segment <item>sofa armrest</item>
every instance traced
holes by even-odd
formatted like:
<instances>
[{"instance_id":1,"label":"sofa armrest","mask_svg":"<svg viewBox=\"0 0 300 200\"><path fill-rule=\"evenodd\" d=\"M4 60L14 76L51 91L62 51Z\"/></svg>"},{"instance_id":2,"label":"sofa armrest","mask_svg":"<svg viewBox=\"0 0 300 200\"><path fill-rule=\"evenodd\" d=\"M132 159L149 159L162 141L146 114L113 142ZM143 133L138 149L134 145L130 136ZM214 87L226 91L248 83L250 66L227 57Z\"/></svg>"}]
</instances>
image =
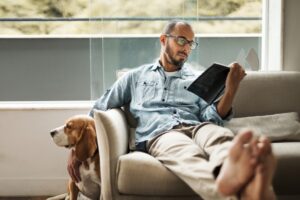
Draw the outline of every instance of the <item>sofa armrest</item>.
<instances>
[{"instance_id":1,"label":"sofa armrest","mask_svg":"<svg viewBox=\"0 0 300 200\"><path fill-rule=\"evenodd\" d=\"M94 115L97 137L100 159L101 186L101 191L102 199L112 199L112 195L117 191L112 191L115 185L116 175L116 169L119 157L127 153L128 151L128 138L129 136L128 127L124 112L120 109L115 108L107 111L103 111L95 110Z\"/></svg>"}]
</instances>

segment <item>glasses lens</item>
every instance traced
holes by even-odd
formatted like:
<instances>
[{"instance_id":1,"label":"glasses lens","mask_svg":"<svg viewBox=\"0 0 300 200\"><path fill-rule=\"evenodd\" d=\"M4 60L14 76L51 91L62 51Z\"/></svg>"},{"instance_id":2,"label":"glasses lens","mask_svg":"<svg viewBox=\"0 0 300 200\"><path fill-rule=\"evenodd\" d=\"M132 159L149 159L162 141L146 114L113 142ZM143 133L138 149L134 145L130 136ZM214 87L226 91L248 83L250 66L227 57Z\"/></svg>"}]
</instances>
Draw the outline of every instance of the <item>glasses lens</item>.
<instances>
[{"instance_id":1,"label":"glasses lens","mask_svg":"<svg viewBox=\"0 0 300 200\"><path fill-rule=\"evenodd\" d=\"M180 37L176 37L178 38L176 39L178 44L181 46L183 46L187 44L188 42L187 43L186 39Z\"/></svg>"},{"instance_id":2,"label":"glasses lens","mask_svg":"<svg viewBox=\"0 0 300 200\"><path fill-rule=\"evenodd\" d=\"M198 43L193 41L189 41L182 37L178 36L167 35L167 37L171 37L175 38L175 42L176 41L178 45L183 46L185 46L186 44L190 44L189 45L191 49L195 49L197 47Z\"/></svg>"},{"instance_id":3,"label":"glasses lens","mask_svg":"<svg viewBox=\"0 0 300 200\"><path fill-rule=\"evenodd\" d=\"M191 42L190 44L190 48L193 49L195 49L197 45L197 43L195 42Z\"/></svg>"}]
</instances>

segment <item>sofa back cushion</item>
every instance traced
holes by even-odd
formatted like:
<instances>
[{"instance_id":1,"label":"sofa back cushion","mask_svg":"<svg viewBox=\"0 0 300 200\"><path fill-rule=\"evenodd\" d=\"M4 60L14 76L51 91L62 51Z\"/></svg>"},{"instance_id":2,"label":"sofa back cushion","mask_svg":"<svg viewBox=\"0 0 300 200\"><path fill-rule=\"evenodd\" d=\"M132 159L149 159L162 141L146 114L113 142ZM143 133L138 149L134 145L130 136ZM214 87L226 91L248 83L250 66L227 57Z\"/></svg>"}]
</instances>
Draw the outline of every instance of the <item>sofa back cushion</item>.
<instances>
[{"instance_id":1,"label":"sofa back cushion","mask_svg":"<svg viewBox=\"0 0 300 200\"><path fill-rule=\"evenodd\" d=\"M249 72L242 82L238 91L234 104L235 117L253 116L262 115L290 112L298 112L300 115L300 72Z\"/></svg>"}]
</instances>

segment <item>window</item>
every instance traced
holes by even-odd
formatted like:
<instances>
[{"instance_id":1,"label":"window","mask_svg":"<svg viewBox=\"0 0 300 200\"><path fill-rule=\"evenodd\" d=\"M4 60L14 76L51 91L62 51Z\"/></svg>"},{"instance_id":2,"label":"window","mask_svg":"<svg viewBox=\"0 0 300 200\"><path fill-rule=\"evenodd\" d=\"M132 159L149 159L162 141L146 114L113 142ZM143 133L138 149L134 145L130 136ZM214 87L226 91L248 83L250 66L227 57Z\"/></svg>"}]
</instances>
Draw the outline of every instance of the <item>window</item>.
<instances>
[{"instance_id":1,"label":"window","mask_svg":"<svg viewBox=\"0 0 300 200\"><path fill-rule=\"evenodd\" d=\"M262 50L263 48L262 55L262 65L261 69L267 71L277 71L282 70L282 26L283 0L265 0L263 5L264 11L263 10L264 18L264 24L263 35L262 39L263 41Z\"/></svg>"},{"instance_id":2,"label":"window","mask_svg":"<svg viewBox=\"0 0 300 200\"><path fill-rule=\"evenodd\" d=\"M145 63L153 62L159 55L160 47L158 39L160 32L167 21L173 19L183 19L191 23L196 33L196 39L200 45L190 56L188 63L196 69L201 70L216 62L227 64L236 60L245 66L247 70L267 70L280 69L281 57L281 43L276 41L281 38L281 21L276 20L281 17L281 0L178 0L168 1L154 0L150 1L146 0L125 1L121 0L50 0L42 1L28 0L16 1L2 0L0 4L0 42L3 46L1 55L7 66L2 66L3 73L0 78L0 89L8 91L9 99L3 95L1 100L84 100L97 99L116 79L116 72L125 68L133 68ZM249 63L249 55L253 58L257 57L259 62ZM271 59L275 53L278 59ZM15 91L13 96L9 90ZM277 24L274 29L273 24Z\"/></svg>"},{"instance_id":3,"label":"window","mask_svg":"<svg viewBox=\"0 0 300 200\"><path fill-rule=\"evenodd\" d=\"M125 68L131 68L139 66L145 63L151 63L159 56L160 48L160 44L158 38L166 22L172 19L183 19L191 23L196 33L196 40L200 44L198 48L193 51L187 63L197 70L202 70L209 66L214 62L228 64L236 60L245 66L247 70L259 70L260 67L257 61L255 66L251 66L247 60L249 53L259 61L261 56L262 20L262 0L173 0L170 7L170 1L153 0L150 4L148 0L130 1L115 0L109 1L102 0L97 2L99 4L105 4L103 11L98 13L93 11L93 18L101 18L101 21L94 21L92 27L93 32L100 36L102 40L94 39L91 40L91 95L93 100L99 97L116 79L116 72Z\"/></svg>"},{"instance_id":4,"label":"window","mask_svg":"<svg viewBox=\"0 0 300 200\"><path fill-rule=\"evenodd\" d=\"M62 34L66 35L85 34L159 34L164 25L164 21L176 18L183 18L189 21L194 21L194 27L196 32L201 33L261 33L261 10L262 4L261 0L182 0L166 1L154 0L150 2L146 0L125 1L121 0L63 0L59 1L55 0L38 1L30 0L14 1L4 0L0 2L1 34L18 35L57 35Z\"/></svg>"},{"instance_id":5,"label":"window","mask_svg":"<svg viewBox=\"0 0 300 200\"><path fill-rule=\"evenodd\" d=\"M72 1L68 0L63 0L59 1L55 0L42 0L44 1L26 0L18 1L2 0L0 3L0 16L1 20L0 27L0 34L3 35L17 36L34 35L59 35L82 34L89 33L89 0L76 0Z\"/></svg>"}]
</instances>

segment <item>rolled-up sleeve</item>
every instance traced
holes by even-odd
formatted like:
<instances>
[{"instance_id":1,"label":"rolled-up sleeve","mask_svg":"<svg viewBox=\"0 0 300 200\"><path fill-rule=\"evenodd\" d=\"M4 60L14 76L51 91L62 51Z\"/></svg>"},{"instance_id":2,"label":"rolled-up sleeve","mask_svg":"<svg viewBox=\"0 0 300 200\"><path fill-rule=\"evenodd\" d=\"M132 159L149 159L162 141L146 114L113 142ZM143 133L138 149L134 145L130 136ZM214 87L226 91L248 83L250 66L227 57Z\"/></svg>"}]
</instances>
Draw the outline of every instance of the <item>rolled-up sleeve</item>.
<instances>
[{"instance_id":1,"label":"rolled-up sleeve","mask_svg":"<svg viewBox=\"0 0 300 200\"><path fill-rule=\"evenodd\" d=\"M233 109L231 109L229 113L228 113L226 117L222 118L217 111L217 106L218 102L212 103L214 104L209 105L203 100L201 100L200 103L200 108L202 108L201 111L200 116L200 120L206 122L211 122L216 124L220 126L224 126L224 121L226 121L230 120L233 116Z\"/></svg>"}]
</instances>

